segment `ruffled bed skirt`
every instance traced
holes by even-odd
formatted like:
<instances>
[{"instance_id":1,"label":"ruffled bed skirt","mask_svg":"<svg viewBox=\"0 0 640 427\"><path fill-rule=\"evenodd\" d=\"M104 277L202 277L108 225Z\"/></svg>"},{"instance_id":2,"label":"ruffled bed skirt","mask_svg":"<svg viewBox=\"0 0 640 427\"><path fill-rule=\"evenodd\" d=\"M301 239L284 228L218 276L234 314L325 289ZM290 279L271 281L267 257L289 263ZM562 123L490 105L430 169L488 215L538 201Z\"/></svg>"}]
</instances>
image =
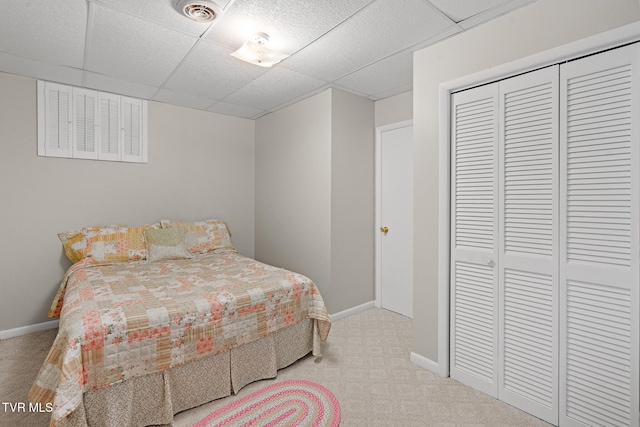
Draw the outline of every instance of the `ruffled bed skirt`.
<instances>
[{"instance_id":1,"label":"ruffled bed skirt","mask_svg":"<svg viewBox=\"0 0 640 427\"><path fill-rule=\"evenodd\" d=\"M84 394L82 404L58 425L66 427L95 426L114 427L171 424L174 414L238 392L245 385L258 380L276 377L278 369L288 366L310 352L320 355L320 341L315 320L307 319L259 340L201 360L128 380L103 389L92 390Z\"/></svg>"}]
</instances>

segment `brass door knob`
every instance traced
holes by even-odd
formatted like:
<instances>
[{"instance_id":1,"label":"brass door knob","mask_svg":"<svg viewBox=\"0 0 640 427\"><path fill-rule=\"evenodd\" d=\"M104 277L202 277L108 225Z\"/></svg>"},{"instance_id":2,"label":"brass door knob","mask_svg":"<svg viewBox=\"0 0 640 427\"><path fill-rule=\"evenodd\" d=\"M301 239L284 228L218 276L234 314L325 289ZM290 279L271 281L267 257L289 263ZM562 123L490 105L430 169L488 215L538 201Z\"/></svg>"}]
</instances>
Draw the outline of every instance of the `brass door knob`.
<instances>
[{"instance_id":1,"label":"brass door knob","mask_svg":"<svg viewBox=\"0 0 640 427\"><path fill-rule=\"evenodd\" d=\"M386 235L387 234L389 230L388 227L381 227L380 230L382 232Z\"/></svg>"}]
</instances>

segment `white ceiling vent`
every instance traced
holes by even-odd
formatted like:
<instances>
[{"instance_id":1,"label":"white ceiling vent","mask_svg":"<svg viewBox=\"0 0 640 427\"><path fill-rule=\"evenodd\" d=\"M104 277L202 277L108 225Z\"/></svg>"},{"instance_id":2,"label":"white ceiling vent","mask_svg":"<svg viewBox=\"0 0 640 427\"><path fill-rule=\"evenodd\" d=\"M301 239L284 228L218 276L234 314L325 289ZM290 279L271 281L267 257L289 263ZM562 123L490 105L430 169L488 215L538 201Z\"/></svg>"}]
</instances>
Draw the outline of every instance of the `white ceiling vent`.
<instances>
[{"instance_id":1,"label":"white ceiling vent","mask_svg":"<svg viewBox=\"0 0 640 427\"><path fill-rule=\"evenodd\" d=\"M221 13L222 11L219 5L209 0L178 0L176 7L178 11L190 19L199 22L210 22L217 18Z\"/></svg>"}]
</instances>

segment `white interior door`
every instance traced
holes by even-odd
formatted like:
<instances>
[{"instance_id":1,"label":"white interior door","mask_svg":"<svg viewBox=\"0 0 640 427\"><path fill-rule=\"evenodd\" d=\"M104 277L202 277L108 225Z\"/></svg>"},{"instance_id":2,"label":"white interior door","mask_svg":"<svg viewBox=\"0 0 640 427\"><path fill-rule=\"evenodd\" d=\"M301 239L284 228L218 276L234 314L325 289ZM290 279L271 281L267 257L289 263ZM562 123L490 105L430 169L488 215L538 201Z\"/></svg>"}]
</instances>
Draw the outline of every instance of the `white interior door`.
<instances>
[{"instance_id":1,"label":"white interior door","mask_svg":"<svg viewBox=\"0 0 640 427\"><path fill-rule=\"evenodd\" d=\"M412 317L413 295L413 150L413 126L407 125L381 131L380 136L380 158L379 169L380 195L379 246L380 302L382 307L408 317Z\"/></svg>"}]
</instances>

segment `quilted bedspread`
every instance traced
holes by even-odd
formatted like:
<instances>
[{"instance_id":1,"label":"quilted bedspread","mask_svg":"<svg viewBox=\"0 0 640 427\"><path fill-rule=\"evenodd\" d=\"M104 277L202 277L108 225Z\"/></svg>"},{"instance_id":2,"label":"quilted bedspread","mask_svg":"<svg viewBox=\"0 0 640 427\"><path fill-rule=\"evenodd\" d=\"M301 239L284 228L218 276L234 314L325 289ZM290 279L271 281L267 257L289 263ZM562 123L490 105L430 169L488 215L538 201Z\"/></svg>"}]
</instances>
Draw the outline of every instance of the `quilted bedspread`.
<instances>
[{"instance_id":1,"label":"quilted bedspread","mask_svg":"<svg viewBox=\"0 0 640 427\"><path fill-rule=\"evenodd\" d=\"M83 392L107 386L131 378L200 359L258 339L296 322L310 318L315 319L321 340L326 340L330 327L329 318L322 298L314 283L305 276L261 263L241 255L232 249L221 249L195 258L155 262L135 261L124 263L91 264L83 261L74 264L65 275L49 313L51 317L60 317L59 332L30 392L29 399L34 402L53 403L52 424L67 416L81 403Z\"/></svg>"}]
</instances>

